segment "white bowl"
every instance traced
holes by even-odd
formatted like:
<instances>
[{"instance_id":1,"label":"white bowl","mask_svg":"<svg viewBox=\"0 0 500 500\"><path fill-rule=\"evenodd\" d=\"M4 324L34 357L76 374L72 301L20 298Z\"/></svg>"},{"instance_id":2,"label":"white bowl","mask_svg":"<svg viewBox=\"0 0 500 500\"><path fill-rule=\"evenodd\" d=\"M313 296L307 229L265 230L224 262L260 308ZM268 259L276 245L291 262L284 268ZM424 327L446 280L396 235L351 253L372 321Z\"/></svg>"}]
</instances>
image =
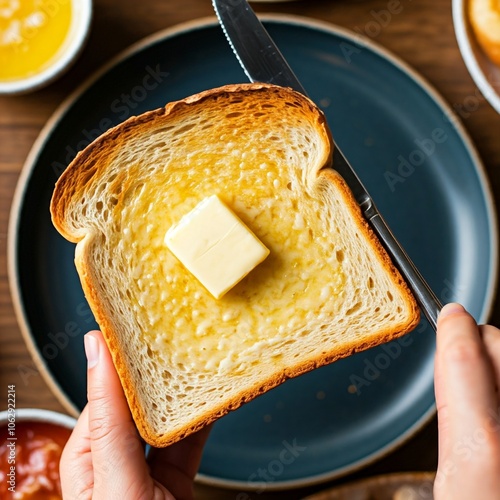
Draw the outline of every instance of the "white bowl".
<instances>
[{"instance_id":1,"label":"white bowl","mask_svg":"<svg viewBox=\"0 0 500 500\"><path fill-rule=\"evenodd\" d=\"M92 13L92 0L70 0L72 12L71 23L68 36L55 57L53 63L44 70L36 74L22 79L5 81L0 81L0 94L19 94L28 92L44 86L48 84L70 67L77 57L82 49L87 39L90 28Z\"/></svg>"},{"instance_id":2,"label":"white bowl","mask_svg":"<svg viewBox=\"0 0 500 500\"><path fill-rule=\"evenodd\" d=\"M474 34L470 25L467 10L467 0L453 0L452 6L453 12L453 21L457 40L462 56L470 74L478 88L485 98L499 114L500 112L500 67L492 62L484 53L477 42Z\"/></svg>"}]
</instances>

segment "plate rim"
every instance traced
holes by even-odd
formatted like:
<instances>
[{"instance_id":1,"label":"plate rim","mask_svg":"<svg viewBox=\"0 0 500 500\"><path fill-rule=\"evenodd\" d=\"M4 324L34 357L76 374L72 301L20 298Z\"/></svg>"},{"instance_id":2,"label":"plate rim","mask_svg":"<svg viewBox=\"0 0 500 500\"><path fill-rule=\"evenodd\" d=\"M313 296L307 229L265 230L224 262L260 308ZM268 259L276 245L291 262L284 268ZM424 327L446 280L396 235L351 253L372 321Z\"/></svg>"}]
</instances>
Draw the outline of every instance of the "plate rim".
<instances>
[{"instance_id":1,"label":"plate rim","mask_svg":"<svg viewBox=\"0 0 500 500\"><path fill-rule=\"evenodd\" d=\"M456 39L463 59L466 67L471 77L485 98L497 113L500 113L500 93L492 85L486 76L475 55L473 47L476 43L471 38L470 30L467 23L469 23L466 11L466 0L452 0L452 15Z\"/></svg>"},{"instance_id":2,"label":"plate rim","mask_svg":"<svg viewBox=\"0 0 500 500\"><path fill-rule=\"evenodd\" d=\"M9 285L15 312L20 330L34 363L54 395L71 415L78 417L80 411L65 393L53 376L35 344L21 296L21 290L19 281L17 252L20 221L18 216L23 205L24 196L38 157L51 136L52 131L68 110L88 88L114 67L136 53L160 41L198 29L219 26L215 16L206 16L172 26L149 35L126 48L96 70L61 102L39 133L21 169L11 206L8 229L7 261ZM478 321L486 321L493 309L498 273L498 262L493 256L498 252L498 224L493 194L485 168L475 146L457 114L445 100L427 80L402 59L371 39L335 24L303 16L273 13L259 16L261 20L313 29L346 39L366 48L399 69L418 85L447 115L469 154L478 176L489 218L488 223L490 239L490 274L486 289L486 298ZM409 440L429 422L435 414L436 408L434 403L414 424L396 439L361 460L332 471L292 480L277 481L266 485L266 491L277 491L319 484L357 471L383 458ZM196 480L206 485L233 489L258 490L262 485L246 481L225 479L198 472Z\"/></svg>"}]
</instances>

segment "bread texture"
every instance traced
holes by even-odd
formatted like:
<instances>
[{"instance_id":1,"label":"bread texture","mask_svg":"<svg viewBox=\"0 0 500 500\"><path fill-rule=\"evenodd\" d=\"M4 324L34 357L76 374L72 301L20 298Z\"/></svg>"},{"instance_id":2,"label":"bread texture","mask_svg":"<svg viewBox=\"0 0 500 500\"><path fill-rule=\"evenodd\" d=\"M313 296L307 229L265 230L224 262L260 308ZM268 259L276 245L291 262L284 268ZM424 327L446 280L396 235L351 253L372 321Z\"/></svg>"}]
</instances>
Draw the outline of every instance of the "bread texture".
<instances>
[{"instance_id":1,"label":"bread texture","mask_svg":"<svg viewBox=\"0 0 500 500\"><path fill-rule=\"evenodd\" d=\"M491 61L500 66L500 0L469 0L468 8L469 18L475 35L479 44Z\"/></svg>"},{"instance_id":2,"label":"bread texture","mask_svg":"<svg viewBox=\"0 0 500 500\"><path fill-rule=\"evenodd\" d=\"M265 84L240 84L209 90L133 118L110 130L78 154L57 182L51 204L52 223L65 238L76 243L75 261L85 295L108 344L139 432L149 444L161 447L177 441L290 378L403 335L413 329L419 321L419 311L412 294L363 217L349 189L332 165L333 141L323 113L309 99L293 90ZM166 231L205 197L217 194L271 251L267 258L218 301L185 269L163 243Z\"/></svg>"}]
</instances>

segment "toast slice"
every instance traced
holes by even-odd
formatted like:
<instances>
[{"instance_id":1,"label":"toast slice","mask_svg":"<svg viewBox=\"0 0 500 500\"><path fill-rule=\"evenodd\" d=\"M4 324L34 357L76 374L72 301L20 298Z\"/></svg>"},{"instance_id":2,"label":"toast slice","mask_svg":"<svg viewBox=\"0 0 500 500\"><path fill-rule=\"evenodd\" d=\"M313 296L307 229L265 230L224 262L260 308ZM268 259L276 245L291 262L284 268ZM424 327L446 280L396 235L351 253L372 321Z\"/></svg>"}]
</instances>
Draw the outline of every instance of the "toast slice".
<instances>
[{"instance_id":1,"label":"toast slice","mask_svg":"<svg viewBox=\"0 0 500 500\"><path fill-rule=\"evenodd\" d=\"M209 90L133 118L110 130L79 153L57 182L51 204L52 223L65 238L76 243L75 261L85 295L108 344L134 419L142 436L149 444L161 447L177 441L286 380L409 332L419 322L419 311L409 289L365 221L344 180L332 168L332 139L323 114L309 99L292 90L265 84L240 84ZM269 256L219 300L215 299L165 246L164 238L168 229L205 198L215 194L249 227L270 251Z\"/></svg>"}]
</instances>

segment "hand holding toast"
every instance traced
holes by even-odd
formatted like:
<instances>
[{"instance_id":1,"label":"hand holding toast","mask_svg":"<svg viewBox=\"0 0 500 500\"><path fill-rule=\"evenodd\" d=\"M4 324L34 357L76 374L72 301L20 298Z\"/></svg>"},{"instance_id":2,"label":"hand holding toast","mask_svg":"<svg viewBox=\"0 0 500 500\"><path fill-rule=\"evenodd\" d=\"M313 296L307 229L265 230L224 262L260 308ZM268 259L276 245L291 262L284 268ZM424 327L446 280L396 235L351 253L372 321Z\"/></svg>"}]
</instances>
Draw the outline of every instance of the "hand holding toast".
<instances>
[{"instance_id":1,"label":"hand holding toast","mask_svg":"<svg viewBox=\"0 0 500 500\"><path fill-rule=\"evenodd\" d=\"M439 464L434 488L435 498L439 500L476 498L479 490L481 500L496 499L500 490L500 423L498 387L500 380L500 330L490 325L478 326L470 315L459 304L451 304L443 308L438 324L435 379L439 429ZM153 449L148 458L149 467L144 457L144 450L132 419L108 350L100 332L91 332L86 338L86 350L89 362L88 381L89 402L83 411L62 456L61 465L61 481L65 498L117 498L130 494L135 498L175 499L192 497L192 486L208 431L205 429L165 449Z\"/></svg>"},{"instance_id":2,"label":"hand holding toast","mask_svg":"<svg viewBox=\"0 0 500 500\"><path fill-rule=\"evenodd\" d=\"M434 490L436 500L478 498L482 500L497 499L500 491L500 419L498 390L500 381L500 330L490 325L478 326L472 317L459 304L449 304L443 309L438 321L435 381L439 429L439 461Z\"/></svg>"},{"instance_id":3,"label":"hand holding toast","mask_svg":"<svg viewBox=\"0 0 500 500\"><path fill-rule=\"evenodd\" d=\"M197 471L204 442L208 434L207 428L168 448L151 451L146 462L143 443L139 437L108 350L100 332L91 332L84 338L88 363L88 401L64 450L60 466L62 488L65 500L92 498L96 500L113 498L156 499L185 499L192 498L193 479Z\"/></svg>"}]
</instances>

